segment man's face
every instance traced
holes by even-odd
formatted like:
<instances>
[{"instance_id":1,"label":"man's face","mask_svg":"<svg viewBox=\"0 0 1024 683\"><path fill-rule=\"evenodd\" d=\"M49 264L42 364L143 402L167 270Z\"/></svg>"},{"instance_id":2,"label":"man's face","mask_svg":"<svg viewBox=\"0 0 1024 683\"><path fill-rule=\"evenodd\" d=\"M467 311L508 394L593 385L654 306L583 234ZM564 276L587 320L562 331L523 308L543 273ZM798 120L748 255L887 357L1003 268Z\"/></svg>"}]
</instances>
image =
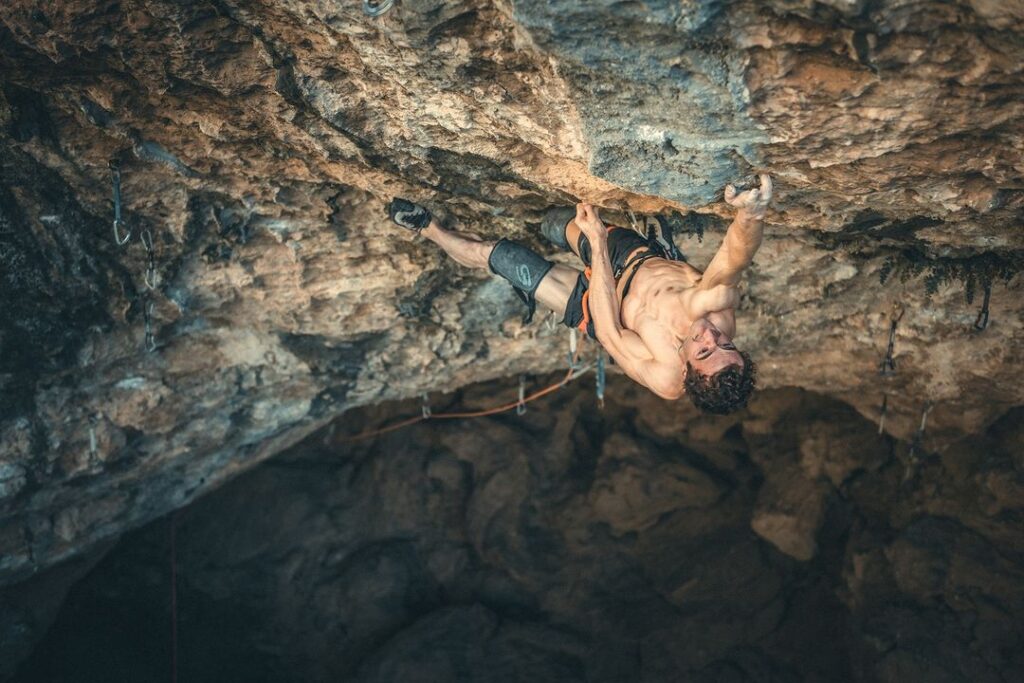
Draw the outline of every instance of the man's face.
<instances>
[{"instance_id":1,"label":"man's face","mask_svg":"<svg viewBox=\"0 0 1024 683\"><path fill-rule=\"evenodd\" d=\"M743 367L744 361L731 339L704 317L695 321L692 325L682 347L684 359L689 362L696 371L703 375L713 375L725 368L732 365Z\"/></svg>"}]
</instances>

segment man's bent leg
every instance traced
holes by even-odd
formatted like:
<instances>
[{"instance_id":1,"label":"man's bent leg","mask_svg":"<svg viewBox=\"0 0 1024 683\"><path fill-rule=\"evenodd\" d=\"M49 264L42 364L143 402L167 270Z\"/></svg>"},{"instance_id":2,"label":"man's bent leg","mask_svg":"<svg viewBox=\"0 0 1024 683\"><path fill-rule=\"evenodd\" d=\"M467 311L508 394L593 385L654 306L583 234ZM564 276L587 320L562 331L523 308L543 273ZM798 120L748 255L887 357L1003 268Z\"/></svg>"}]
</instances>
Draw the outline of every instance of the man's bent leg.
<instances>
[{"instance_id":1,"label":"man's bent leg","mask_svg":"<svg viewBox=\"0 0 1024 683\"><path fill-rule=\"evenodd\" d=\"M442 228L436 220L431 220L429 226L423 229L420 234L439 246L457 262L467 267L488 269L488 259L496 243L492 241L485 241L472 236L462 234Z\"/></svg>"},{"instance_id":2,"label":"man's bent leg","mask_svg":"<svg viewBox=\"0 0 1024 683\"><path fill-rule=\"evenodd\" d=\"M458 263L473 268L484 268L495 272L490 263L490 258L496 245L495 241L485 241L473 236L462 234L442 228L434 219L419 233L439 246ZM541 278L533 293L537 301L560 316L564 317L566 305L579 276L579 271L560 264L553 264Z\"/></svg>"},{"instance_id":3,"label":"man's bent leg","mask_svg":"<svg viewBox=\"0 0 1024 683\"><path fill-rule=\"evenodd\" d=\"M560 264L555 264L541 281L535 293L536 299L546 308L555 312L559 319L564 319L567 303L579 277L580 272L568 266Z\"/></svg>"}]
</instances>

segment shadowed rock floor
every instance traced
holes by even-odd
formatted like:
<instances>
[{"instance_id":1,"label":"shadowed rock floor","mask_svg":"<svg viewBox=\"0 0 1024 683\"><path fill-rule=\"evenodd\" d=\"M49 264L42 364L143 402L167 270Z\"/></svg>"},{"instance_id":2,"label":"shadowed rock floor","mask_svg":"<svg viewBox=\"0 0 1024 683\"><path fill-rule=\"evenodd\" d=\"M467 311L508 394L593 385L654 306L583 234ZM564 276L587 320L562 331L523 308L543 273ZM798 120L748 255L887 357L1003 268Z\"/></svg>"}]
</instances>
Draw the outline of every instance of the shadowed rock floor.
<instances>
[{"instance_id":1,"label":"shadowed rock floor","mask_svg":"<svg viewBox=\"0 0 1024 683\"><path fill-rule=\"evenodd\" d=\"M526 415L422 424L368 442L345 443L345 435L419 411L411 402L360 410L177 513L129 534L73 587L48 633L40 599L19 614L17 600L69 582L66 565L0 594L8 645L21 633L24 650L43 637L13 681L167 681L170 672L169 551L172 523L176 523L180 681L400 681L815 682L855 681L1008 682L1024 669L1021 626L1024 615L1024 472L1020 411L1008 413L982 436L954 444L940 456L916 454L842 403L793 389L764 391L746 413L722 418L698 417L613 378L604 412L596 411L590 378L533 405ZM489 405L516 389L513 385L475 385L433 407Z\"/></svg>"}]
</instances>

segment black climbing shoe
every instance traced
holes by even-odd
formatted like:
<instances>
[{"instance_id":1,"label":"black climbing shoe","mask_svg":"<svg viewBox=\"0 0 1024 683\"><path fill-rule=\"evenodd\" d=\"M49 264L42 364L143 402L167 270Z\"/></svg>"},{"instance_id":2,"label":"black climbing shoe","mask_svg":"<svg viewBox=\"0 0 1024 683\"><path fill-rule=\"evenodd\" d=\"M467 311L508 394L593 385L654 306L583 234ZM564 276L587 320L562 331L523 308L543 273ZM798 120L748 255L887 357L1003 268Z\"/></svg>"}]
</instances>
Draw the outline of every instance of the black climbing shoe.
<instances>
[{"instance_id":1,"label":"black climbing shoe","mask_svg":"<svg viewBox=\"0 0 1024 683\"><path fill-rule=\"evenodd\" d=\"M653 220L646 219L647 237L649 241L657 242L666 253L670 259L678 261L685 261L684 257L676 245L673 239L673 234L674 230L673 221L670 217L661 215L656 215Z\"/></svg>"},{"instance_id":2,"label":"black climbing shoe","mask_svg":"<svg viewBox=\"0 0 1024 683\"><path fill-rule=\"evenodd\" d=\"M567 207L559 207L549 209L542 220L541 229L542 234L553 244L562 250L569 251L570 247L565 236L567 224L576 216L576 212L575 208Z\"/></svg>"},{"instance_id":3,"label":"black climbing shoe","mask_svg":"<svg viewBox=\"0 0 1024 683\"><path fill-rule=\"evenodd\" d=\"M394 198L388 206L388 212L390 219L400 226L418 232L428 226L432 218L430 211L422 206L401 198Z\"/></svg>"}]
</instances>

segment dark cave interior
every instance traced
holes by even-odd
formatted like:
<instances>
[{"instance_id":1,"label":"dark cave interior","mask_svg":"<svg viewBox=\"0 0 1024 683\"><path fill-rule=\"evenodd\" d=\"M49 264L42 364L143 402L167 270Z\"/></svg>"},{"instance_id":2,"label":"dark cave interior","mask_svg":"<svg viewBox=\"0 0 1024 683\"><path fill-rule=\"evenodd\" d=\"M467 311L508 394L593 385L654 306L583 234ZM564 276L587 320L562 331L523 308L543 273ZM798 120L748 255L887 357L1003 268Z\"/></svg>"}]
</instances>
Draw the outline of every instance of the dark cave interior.
<instances>
[{"instance_id":1,"label":"dark cave interior","mask_svg":"<svg viewBox=\"0 0 1024 683\"><path fill-rule=\"evenodd\" d=\"M50 628L19 669L13 681L166 681L172 668L171 543L175 541L177 665L181 681L896 681L1009 681L1024 668L1020 646L1024 595L1024 555L1020 487L1020 411L1007 414L984 435L922 459L908 459L909 445L877 434L877 427L842 403L796 389L764 391L745 414L698 419L614 376L605 409L597 410L590 382L579 382L516 416L514 412L478 420L424 423L364 442L345 442L351 434L418 411L410 401L352 411L324 430L185 508L127 534L72 585ZM516 390L508 381L475 385L441 400L446 405L478 406ZM8 603L46 591L53 570L1 594Z\"/></svg>"}]
</instances>

